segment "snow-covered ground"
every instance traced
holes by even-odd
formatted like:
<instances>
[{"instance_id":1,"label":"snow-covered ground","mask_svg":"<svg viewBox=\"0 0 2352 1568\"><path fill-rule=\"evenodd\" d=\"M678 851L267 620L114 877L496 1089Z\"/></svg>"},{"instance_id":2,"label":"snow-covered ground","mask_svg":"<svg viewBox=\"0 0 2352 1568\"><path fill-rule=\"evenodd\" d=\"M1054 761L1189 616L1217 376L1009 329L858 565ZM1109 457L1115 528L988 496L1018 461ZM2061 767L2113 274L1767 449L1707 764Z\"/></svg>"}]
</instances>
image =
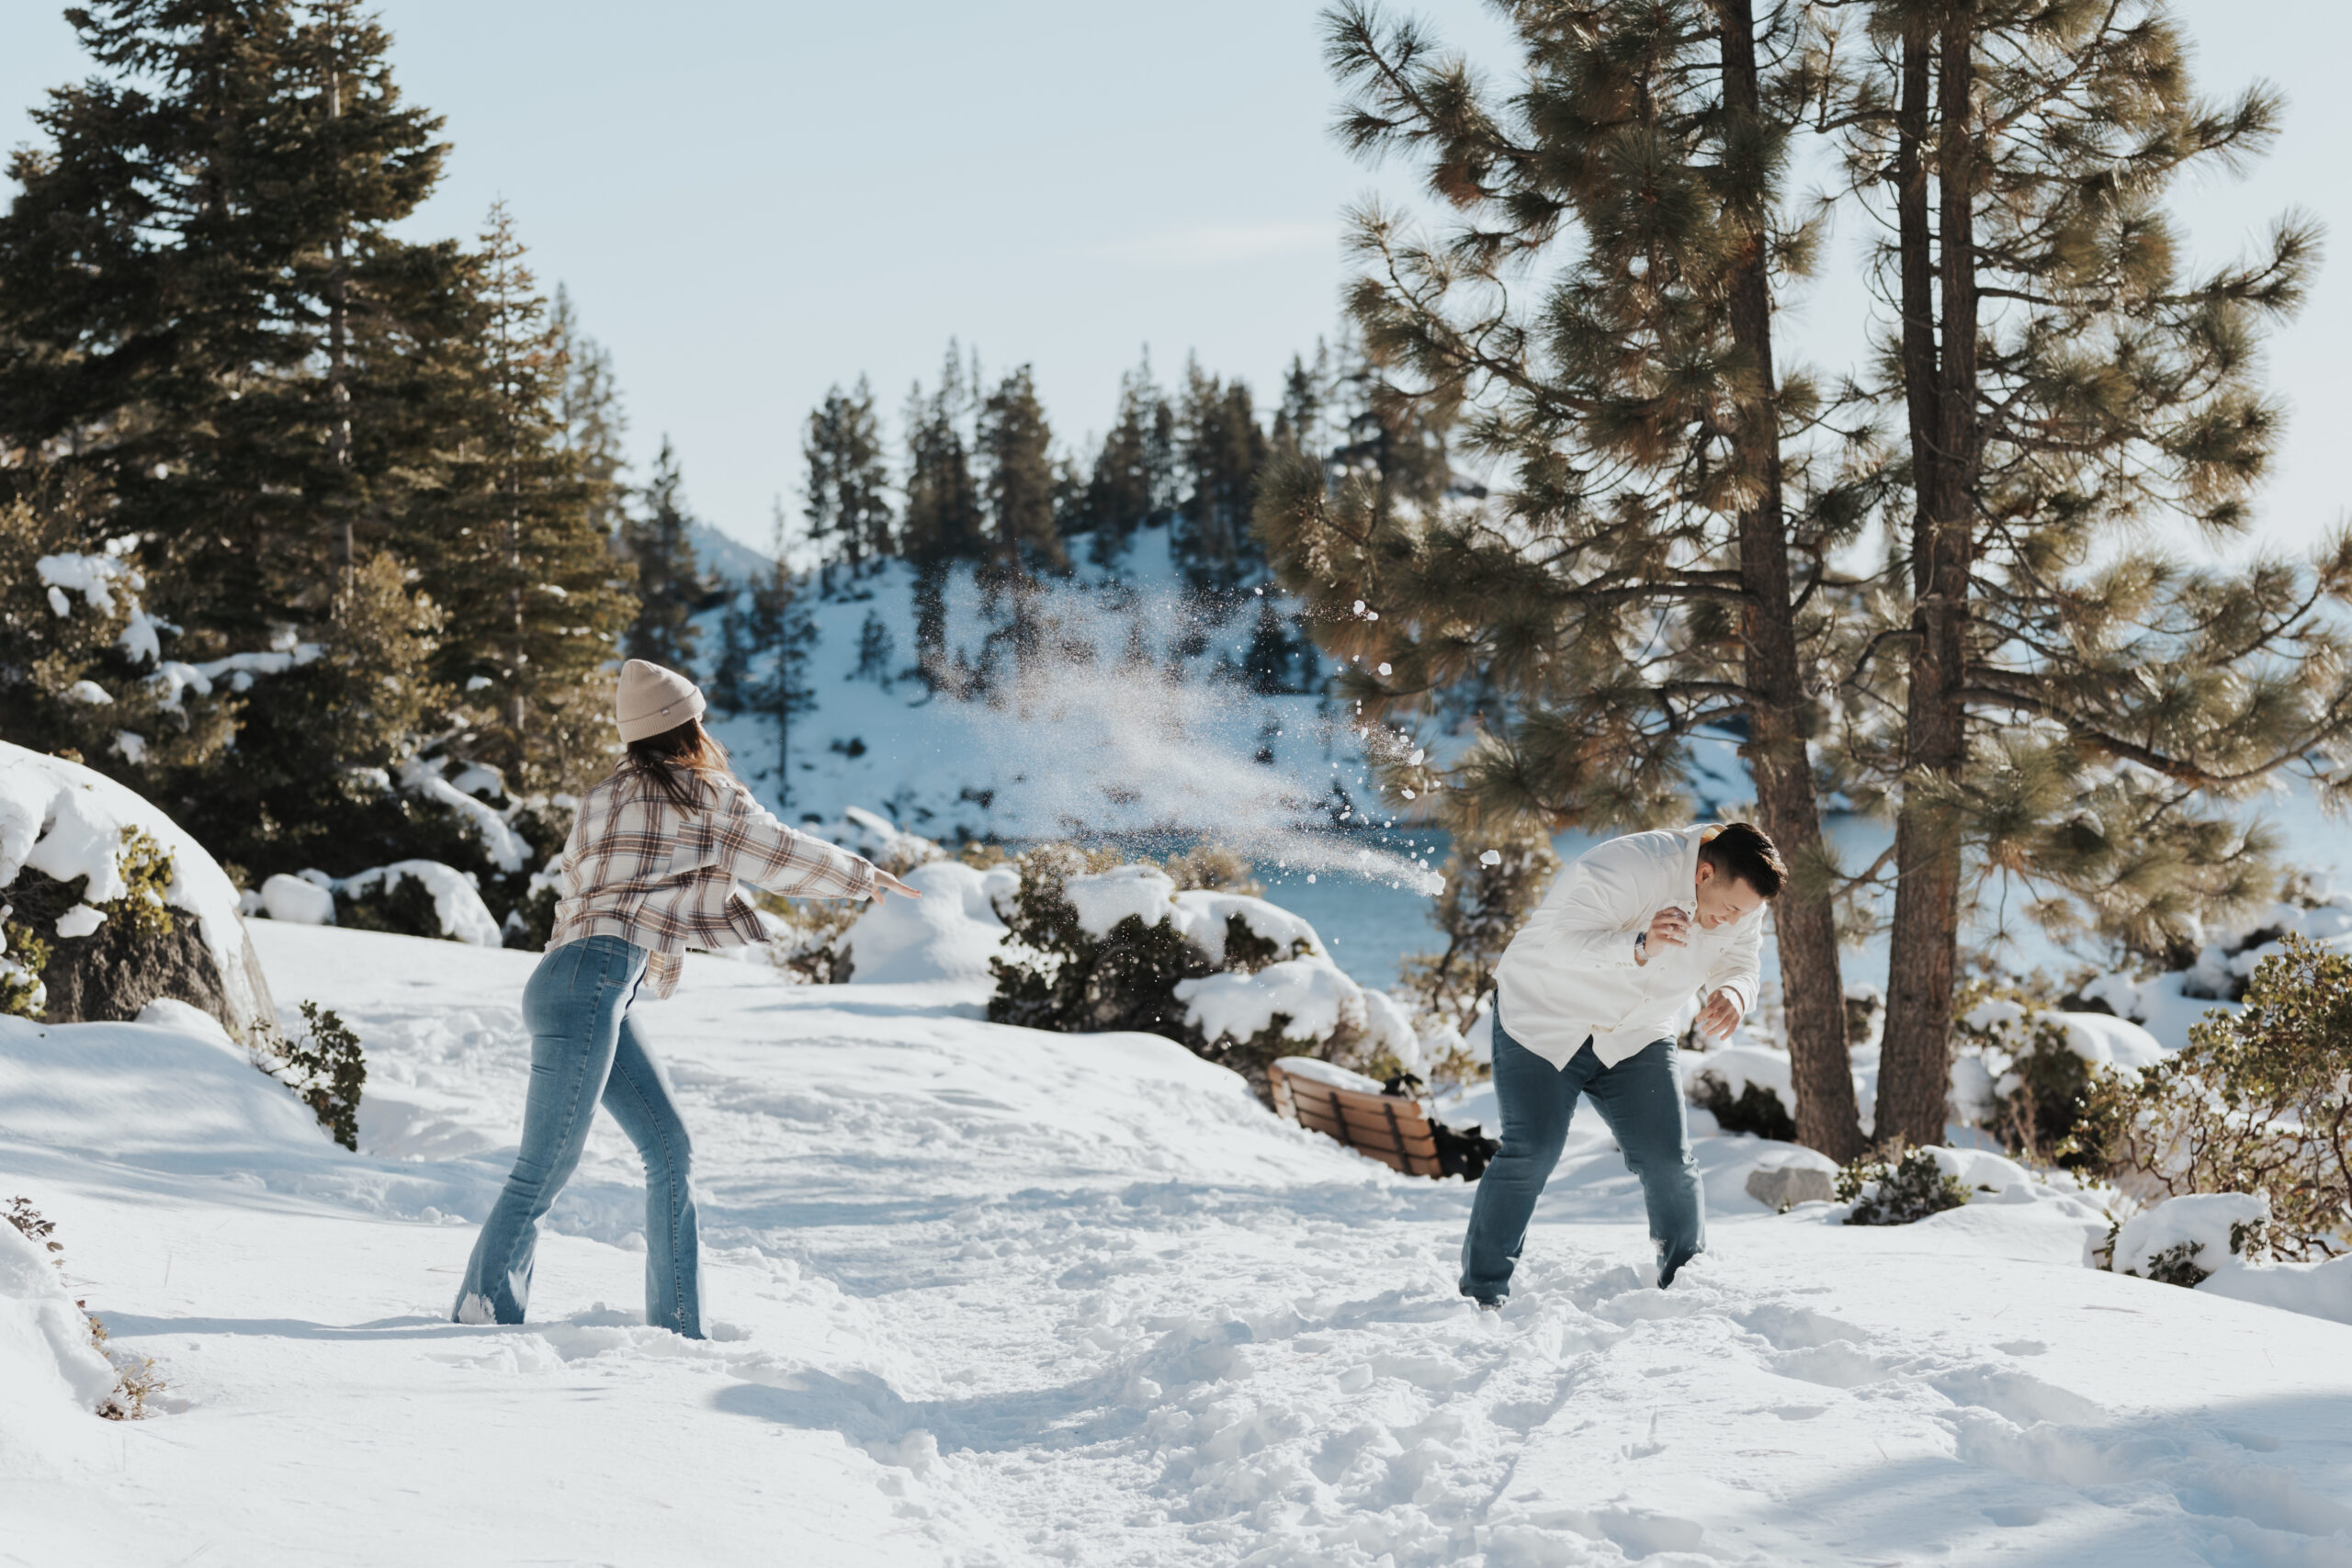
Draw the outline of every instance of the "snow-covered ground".
<instances>
[{"instance_id":1,"label":"snow-covered ground","mask_svg":"<svg viewBox=\"0 0 2352 1568\"><path fill-rule=\"evenodd\" d=\"M1622 1563L2352 1564L2352 1326L2084 1268L2102 1224L2078 1205L2018 1189L1909 1228L1844 1228L1818 1206L1777 1217L1741 1195L1743 1175L1779 1145L1705 1138L1713 1246L1669 1293L1646 1288L1637 1194L1603 1136L1588 1122L1540 1213L1519 1293L1499 1319L1471 1312L1451 1283L1471 1188L1401 1177L1272 1118L1233 1077L1152 1036L1053 1036L984 1024L970 983L786 987L762 964L694 958L678 998L639 1015L670 1066L697 1141L715 1338L695 1345L641 1325L641 1201L631 1150L601 1119L540 1256L530 1325L501 1329L445 1322L458 1269L511 1155L527 1068L515 1000L533 955L265 921L252 929L279 1004L314 998L342 1012L369 1050L359 1156L335 1149L288 1096L222 1044L134 1025L0 1026L0 1170L59 1224L71 1289L171 1383L156 1419L58 1428L28 1386L0 1395L0 1563L564 1563L1564 1565Z\"/></svg>"}]
</instances>

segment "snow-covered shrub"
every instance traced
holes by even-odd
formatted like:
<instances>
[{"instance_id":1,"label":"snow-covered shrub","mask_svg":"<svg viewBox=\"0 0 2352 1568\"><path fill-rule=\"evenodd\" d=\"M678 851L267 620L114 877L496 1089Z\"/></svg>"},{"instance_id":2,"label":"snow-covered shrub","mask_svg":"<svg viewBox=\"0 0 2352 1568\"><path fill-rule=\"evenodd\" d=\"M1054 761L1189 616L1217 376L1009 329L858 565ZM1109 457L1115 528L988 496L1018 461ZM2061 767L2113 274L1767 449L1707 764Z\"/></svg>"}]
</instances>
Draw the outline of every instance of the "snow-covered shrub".
<instances>
[{"instance_id":1,"label":"snow-covered shrub","mask_svg":"<svg viewBox=\"0 0 2352 1568\"><path fill-rule=\"evenodd\" d=\"M1964 1119L1997 1138L2011 1153L2041 1164L2077 1168L2093 1157L2077 1145L2076 1134L2090 1090L2091 1065L2072 1047L2064 1017L2024 993L1979 980L1962 986L1955 1003L1953 1082L1955 1108Z\"/></svg>"},{"instance_id":2,"label":"snow-covered shrub","mask_svg":"<svg viewBox=\"0 0 2352 1568\"><path fill-rule=\"evenodd\" d=\"M163 640L174 629L148 615L143 603L147 582L130 537L103 541L89 536L103 520L76 515L75 509L19 498L0 504L0 709L8 739L36 750L100 760L142 779L149 771L194 767L216 759L229 736L231 711L199 679L199 691L170 672L189 668L164 660Z\"/></svg>"},{"instance_id":3,"label":"snow-covered shrub","mask_svg":"<svg viewBox=\"0 0 2352 1568\"><path fill-rule=\"evenodd\" d=\"M2135 1071L2094 1075L2080 1142L2129 1188L2175 1198L2189 1194L2261 1193L2269 1201L2271 1247L2292 1258L2333 1258L2352 1249L2352 954L2290 934L2255 967L2240 1012L2213 1011L2190 1030L2188 1046Z\"/></svg>"},{"instance_id":4,"label":"snow-covered shrub","mask_svg":"<svg viewBox=\"0 0 2352 1568\"><path fill-rule=\"evenodd\" d=\"M1161 1034L1244 1075L1266 1097L1266 1064L1283 1055L1311 1055L1369 1067L1375 1038L1399 1071L1419 1055L1418 1040L1393 1005L1375 1021L1364 991L1330 962L1308 923L1263 899L1239 893L1179 887L1162 868L1052 844L1026 852L1017 861L1018 887L995 904L1008 929L1003 951L989 962L997 984L988 1014L995 1021L1069 1032L1139 1030Z\"/></svg>"},{"instance_id":5,"label":"snow-covered shrub","mask_svg":"<svg viewBox=\"0 0 2352 1568\"><path fill-rule=\"evenodd\" d=\"M255 1050L255 1065L288 1086L312 1110L322 1126L345 1148L356 1151L356 1114L367 1078L364 1050L359 1040L335 1012L307 999L299 1005L306 1025L301 1035L291 1041L277 1033Z\"/></svg>"},{"instance_id":6,"label":"snow-covered shrub","mask_svg":"<svg viewBox=\"0 0 2352 1568\"><path fill-rule=\"evenodd\" d=\"M1969 1189L1956 1177L1947 1172L1931 1149L1917 1148L1899 1153L1893 1161L1866 1155L1841 1168L1836 1185L1837 1201L1855 1205L1845 1223L1859 1225L1908 1224L1969 1202Z\"/></svg>"},{"instance_id":7,"label":"snow-covered shrub","mask_svg":"<svg viewBox=\"0 0 2352 1568\"><path fill-rule=\"evenodd\" d=\"M150 1415L148 1401L166 1389L152 1360L112 1349L103 1323L80 1300L71 1300L54 1270L62 1270L62 1244L54 1238L55 1225L22 1196L11 1199L0 1214L8 1224L0 1233L0 1316L17 1317L13 1335L0 1334L21 1349L41 1347L28 1359L36 1363L0 1371L33 1373L32 1382L45 1382L44 1372L60 1374L68 1396L85 1411L113 1420L141 1419ZM36 1392L10 1377L10 1398L20 1401Z\"/></svg>"},{"instance_id":8,"label":"snow-covered shrub","mask_svg":"<svg viewBox=\"0 0 2352 1568\"><path fill-rule=\"evenodd\" d=\"M2225 1258L2254 1263L2268 1256L2271 1214L2268 1201L2262 1193L2230 1193L2177 1196L2142 1211L2120 1226L2110 1245L2108 1265L2114 1272L2193 1288L2216 1272Z\"/></svg>"}]
</instances>

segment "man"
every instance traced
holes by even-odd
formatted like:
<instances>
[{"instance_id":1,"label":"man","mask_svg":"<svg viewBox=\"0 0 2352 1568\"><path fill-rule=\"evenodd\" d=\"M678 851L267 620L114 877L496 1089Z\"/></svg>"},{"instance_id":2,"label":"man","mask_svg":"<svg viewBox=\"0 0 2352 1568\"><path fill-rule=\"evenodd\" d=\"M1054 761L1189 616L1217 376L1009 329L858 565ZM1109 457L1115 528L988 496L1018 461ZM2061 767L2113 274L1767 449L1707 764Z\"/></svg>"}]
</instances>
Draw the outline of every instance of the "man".
<instances>
[{"instance_id":1,"label":"man","mask_svg":"<svg viewBox=\"0 0 2352 1568\"><path fill-rule=\"evenodd\" d=\"M1711 1036L1726 1037L1755 1004L1763 907L1784 885L1787 868L1769 838L1752 825L1736 823L1629 835L1598 845L1566 869L1502 957L1493 1023L1493 1075L1501 1119L1500 1149L1479 1183L1465 1240L1461 1291L1487 1311L1500 1309L1535 1206L1561 1152L1578 1096L1589 1096L1643 1184L1661 1288L1703 1247L1702 1202L1674 1058L1673 1020L1687 998L1703 998L1697 1026Z\"/></svg>"}]
</instances>

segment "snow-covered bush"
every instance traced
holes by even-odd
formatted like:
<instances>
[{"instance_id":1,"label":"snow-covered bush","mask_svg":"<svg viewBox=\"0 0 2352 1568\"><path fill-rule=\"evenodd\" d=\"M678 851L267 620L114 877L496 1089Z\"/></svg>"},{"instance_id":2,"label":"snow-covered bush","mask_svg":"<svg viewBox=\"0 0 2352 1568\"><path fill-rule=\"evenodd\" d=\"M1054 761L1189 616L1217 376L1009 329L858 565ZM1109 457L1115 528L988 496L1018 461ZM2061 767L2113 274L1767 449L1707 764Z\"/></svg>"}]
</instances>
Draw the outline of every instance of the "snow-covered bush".
<instances>
[{"instance_id":1,"label":"snow-covered bush","mask_svg":"<svg viewBox=\"0 0 2352 1568\"><path fill-rule=\"evenodd\" d=\"M0 1381L6 1383L12 1405L60 1394L83 1412L118 1420L145 1418L148 1402L166 1387L151 1360L111 1349L103 1323L67 1292L61 1278L62 1244L54 1238L55 1225L20 1195L0 1211Z\"/></svg>"},{"instance_id":2,"label":"snow-covered bush","mask_svg":"<svg viewBox=\"0 0 2352 1568\"><path fill-rule=\"evenodd\" d=\"M1265 1064L1283 1055L1311 1055L1366 1069L1418 1070L1420 1052L1414 1031L1393 1002L1378 1007L1326 956L1310 925L1296 916L1250 894L1179 887L1163 868L1052 844L1018 857L1016 888L995 904L1008 929L1003 951L989 963L997 985L988 1012L994 1021L1069 1032L1141 1030L1180 1041L1203 1056L1240 1072L1266 1097Z\"/></svg>"},{"instance_id":3,"label":"snow-covered bush","mask_svg":"<svg viewBox=\"0 0 2352 1568\"><path fill-rule=\"evenodd\" d=\"M1690 1101L1713 1113L1722 1132L1754 1135L1784 1142L1796 1141L1795 1122L1776 1089L1749 1079L1742 1083L1736 1095L1723 1074L1711 1066L1694 1075L1688 1092Z\"/></svg>"},{"instance_id":4,"label":"snow-covered bush","mask_svg":"<svg viewBox=\"0 0 2352 1568\"><path fill-rule=\"evenodd\" d=\"M2270 1208L2264 1194L2230 1192L2182 1196L2166 1200L2141 1212L2120 1226L2110 1245L2109 1267L2117 1272L2193 1289L2217 1271L2226 1258L2255 1263L2269 1254Z\"/></svg>"},{"instance_id":5,"label":"snow-covered bush","mask_svg":"<svg viewBox=\"0 0 2352 1568\"><path fill-rule=\"evenodd\" d=\"M1899 1153L1893 1160L1866 1155L1840 1169L1836 1185L1837 1201L1855 1205L1845 1223L1857 1225L1905 1225L1969 1202L1969 1188L1956 1176L1948 1172L1933 1149L1915 1148Z\"/></svg>"},{"instance_id":6,"label":"snow-covered bush","mask_svg":"<svg viewBox=\"0 0 2352 1568\"><path fill-rule=\"evenodd\" d=\"M2134 1190L2174 1197L2190 1194L2262 1194L2270 1204L2270 1245L2284 1257L2333 1258L2352 1248L2352 954L2290 933L2254 969L2241 1011L2213 1011L2190 1030L2187 1047L2132 1071L2094 1075L2080 1140L2117 1179Z\"/></svg>"},{"instance_id":7,"label":"snow-covered bush","mask_svg":"<svg viewBox=\"0 0 2352 1568\"><path fill-rule=\"evenodd\" d=\"M294 876L277 874L266 879L259 890L242 895L241 906L246 913L294 923L326 925L458 942L476 946L495 947L510 943L481 896L476 875L440 863L413 860L368 869L341 879L310 868Z\"/></svg>"}]
</instances>

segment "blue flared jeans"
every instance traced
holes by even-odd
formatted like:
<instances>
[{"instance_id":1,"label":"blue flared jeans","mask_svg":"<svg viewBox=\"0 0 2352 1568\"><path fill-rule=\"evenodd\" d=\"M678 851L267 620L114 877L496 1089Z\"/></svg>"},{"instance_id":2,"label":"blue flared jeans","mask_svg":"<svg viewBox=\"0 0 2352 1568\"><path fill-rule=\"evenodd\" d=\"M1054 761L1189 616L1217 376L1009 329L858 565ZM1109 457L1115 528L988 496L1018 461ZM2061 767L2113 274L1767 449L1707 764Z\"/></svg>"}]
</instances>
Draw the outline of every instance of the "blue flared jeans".
<instances>
[{"instance_id":1,"label":"blue flared jeans","mask_svg":"<svg viewBox=\"0 0 2352 1568\"><path fill-rule=\"evenodd\" d=\"M1493 1077L1500 1114L1499 1150L1479 1180L1463 1252L1462 1293L1480 1300L1504 1301L1539 1199L1563 1149L1578 1097L1588 1097L1615 1137L1629 1169L1641 1179L1658 1265L1657 1283L1663 1288L1704 1245L1703 1202L1670 1040L1661 1039L1611 1066L1600 1063L1589 1037L1564 1067L1556 1067L1508 1034L1498 1010L1493 1024Z\"/></svg>"},{"instance_id":2,"label":"blue flared jeans","mask_svg":"<svg viewBox=\"0 0 2352 1568\"><path fill-rule=\"evenodd\" d=\"M669 1082L626 1014L647 966L647 952L616 936L600 935L563 944L544 953L525 989L522 1012L532 1037L530 1079L516 1164L477 1240L453 1314L458 1321L521 1324L525 1317L540 1223L579 1163L596 1105L601 1101L641 1154L647 1179L646 1263L647 1321L691 1338L700 1338L698 1224L691 1183L691 1146Z\"/></svg>"}]
</instances>

